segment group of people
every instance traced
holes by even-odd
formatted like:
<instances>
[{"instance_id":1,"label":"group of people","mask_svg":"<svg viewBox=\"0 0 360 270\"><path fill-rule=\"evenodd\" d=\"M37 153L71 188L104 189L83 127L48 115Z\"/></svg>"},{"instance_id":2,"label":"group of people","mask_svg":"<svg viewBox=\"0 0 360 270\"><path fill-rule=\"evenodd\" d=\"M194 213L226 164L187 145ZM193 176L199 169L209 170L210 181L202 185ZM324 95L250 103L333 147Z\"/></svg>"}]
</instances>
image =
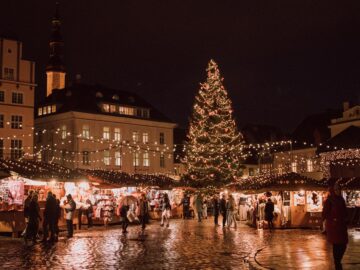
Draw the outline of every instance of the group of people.
<instances>
[{"instance_id":1,"label":"group of people","mask_svg":"<svg viewBox=\"0 0 360 270\"><path fill-rule=\"evenodd\" d=\"M230 228L233 224L234 228L237 228L236 211L236 203L234 197L230 194L227 199L224 193L221 198L221 199L216 195L213 197L212 202L213 208L214 222L217 227L218 225L218 218L221 213L222 219L222 225L225 229L225 225L226 226Z\"/></svg>"},{"instance_id":2,"label":"group of people","mask_svg":"<svg viewBox=\"0 0 360 270\"><path fill-rule=\"evenodd\" d=\"M59 232L58 222L60 218L60 202L52 192L48 192L46 200L44 213L43 218L41 217L39 204L38 201L38 195L35 191L30 190L26 199L24 203L24 214L26 223L26 227L23 233L23 236L26 244L29 239L34 243L37 241L40 222L43 221L42 225L43 229L43 241L57 241ZM50 233L50 239L49 236L49 231Z\"/></svg>"},{"instance_id":3,"label":"group of people","mask_svg":"<svg viewBox=\"0 0 360 270\"><path fill-rule=\"evenodd\" d=\"M47 194L43 216L41 214L38 199L38 194L32 190L30 190L24 204L24 214L26 225L23 235L26 245L30 239L33 243L36 243L39 237L39 225L42 220L42 228L43 234L42 239L43 243L49 241L53 242L58 241L59 231L58 223L61 216L61 208L64 208L67 227L67 237L70 238L73 236L73 220L76 207L76 204L70 193L67 195L67 199L60 207L60 200L55 197L57 196L50 191Z\"/></svg>"}]
</instances>

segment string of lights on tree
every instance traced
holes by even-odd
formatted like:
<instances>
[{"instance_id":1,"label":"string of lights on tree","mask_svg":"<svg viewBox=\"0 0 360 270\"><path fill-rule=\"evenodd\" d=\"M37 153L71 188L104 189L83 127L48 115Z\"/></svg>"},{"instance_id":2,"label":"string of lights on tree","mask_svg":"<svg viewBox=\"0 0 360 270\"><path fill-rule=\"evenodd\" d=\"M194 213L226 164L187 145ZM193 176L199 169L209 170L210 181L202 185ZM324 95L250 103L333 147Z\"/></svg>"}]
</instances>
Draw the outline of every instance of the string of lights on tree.
<instances>
[{"instance_id":1,"label":"string of lights on tree","mask_svg":"<svg viewBox=\"0 0 360 270\"><path fill-rule=\"evenodd\" d=\"M193 109L185 151L185 156L183 161L187 168L187 173L190 178L196 181L205 181L209 179L221 181L229 181L234 178L238 174L243 152L243 137L238 131L232 115L232 105L225 88L224 88L218 67L214 60L210 60L207 69L207 78L205 83L202 83L199 91L195 98Z\"/></svg>"}]
</instances>

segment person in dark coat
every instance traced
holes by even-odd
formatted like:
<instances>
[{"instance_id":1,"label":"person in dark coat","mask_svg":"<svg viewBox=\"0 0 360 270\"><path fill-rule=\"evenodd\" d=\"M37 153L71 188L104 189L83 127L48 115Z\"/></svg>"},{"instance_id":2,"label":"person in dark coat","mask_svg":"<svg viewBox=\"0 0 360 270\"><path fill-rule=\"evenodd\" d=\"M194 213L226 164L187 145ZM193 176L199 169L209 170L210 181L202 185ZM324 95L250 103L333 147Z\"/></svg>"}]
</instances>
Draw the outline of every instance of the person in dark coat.
<instances>
[{"instance_id":1,"label":"person in dark coat","mask_svg":"<svg viewBox=\"0 0 360 270\"><path fill-rule=\"evenodd\" d=\"M125 204L123 204L120 209L120 215L122 226L122 231L124 234L127 233L127 228L129 224L129 221L127 217L127 214L129 210L129 206Z\"/></svg>"},{"instance_id":2,"label":"person in dark coat","mask_svg":"<svg viewBox=\"0 0 360 270\"><path fill-rule=\"evenodd\" d=\"M218 197L215 195L212 202L213 206L213 210L214 220L215 226L218 226L218 218L220 211L220 207Z\"/></svg>"},{"instance_id":3,"label":"person in dark coat","mask_svg":"<svg viewBox=\"0 0 360 270\"><path fill-rule=\"evenodd\" d=\"M324 204L322 215L323 220L325 220L326 232L328 242L333 245L333 255L335 267L336 270L343 270L341 262L344 254L346 250L348 242L347 221L347 212L346 205L345 201L341 195L341 191L339 185L336 183L335 185L329 188L329 195L327 199Z\"/></svg>"},{"instance_id":4,"label":"person in dark coat","mask_svg":"<svg viewBox=\"0 0 360 270\"><path fill-rule=\"evenodd\" d=\"M67 236L68 238L72 238L73 236L73 219L76 208L76 204L71 195L72 194L68 194L67 197L67 201L64 202L64 206L63 207L65 210L66 215L65 215L67 227L68 234Z\"/></svg>"},{"instance_id":5,"label":"person in dark coat","mask_svg":"<svg viewBox=\"0 0 360 270\"><path fill-rule=\"evenodd\" d=\"M50 240L53 241L55 240L55 224L57 217L57 209L56 200L53 195L51 191L49 191L47 195L47 199L46 200L44 213L43 228L43 237L42 241L48 241L49 231L50 229Z\"/></svg>"},{"instance_id":6,"label":"person in dark coat","mask_svg":"<svg viewBox=\"0 0 360 270\"><path fill-rule=\"evenodd\" d=\"M87 198L86 203L88 206L88 208L86 210L86 214L87 218L88 228L91 228L93 225L92 216L93 218L93 206L90 200L88 199Z\"/></svg>"},{"instance_id":7,"label":"person in dark coat","mask_svg":"<svg viewBox=\"0 0 360 270\"><path fill-rule=\"evenodd\" d=\"M35 244L39 226L39 221L41 221L40 210L38 202L38 195L34 194L29 205L29 222L25 237L25 241L27 244L27 240L30 239L34 242L32 243Z\"/></svg>"},{"instance_id":8,"label":"person in dark coat","mask_svg":"<svg viewBox=\"0 0 360 270\"><path fill-rule=\"evenodd\" d=\"M268 198L268 200L265 205L265 211L264 209L265 215L265 219L268 223L268 226L270 230L274 228L273 222L274 214L273 215L274 209L274 204L271 199L272 198Z\"/></svg>"},{"instance_id":9,"label":"person in dark coat","mask_svg":"<svg viewBox=\"0 0 360 270\"><path fill-rule=\"evenodd\" d=\"M60 200L56 198L56 196L57 195L53 194L54 198L56 201L56 207L55 224L54 222L55 230L55 241L58 241L59 232L59 228L58 223L61 217L61 213Z\"/></svg>"},{"instance_id":10,"label":"person in dark coat","mask_svg":"<svg viewBox=\"0 0 360 270\"><path fill-rule=\"evenodd\" d=\"M184 196L181 201L179 205L177 206L183 206L183 219L191 218L190 217L190 199L189 195L185 194L184 195Z\"/></svg>"},{"instance_id":11,"label":"person in dark coat","mask_svg":"<svg viewBox=\"0 0 360 270\"><path fill-rule=\"evenodd\" d=\"M29 190L28 195L24 202L24 215L26 226L22 234L23 237L25 237L27 228L28 227L29 219L29 208L33 193L33 190Z\"/></svg>"},{"instance_id":12,"label":"person in dark coat","mask_svg":"<svg viewBox=\"0 0 360 270\"><path fill-rule=\"evenodd\" d=\"M144 232L148 218L149 214L149 211L148 202L144 193L142 193L141 196L139 203L140 217L139 215L142 231L143 234Z\"/></svg>"},{"instance_id":13,"label":"person in dark coat","mask_svg":"<svg viewBox=\"0 0 360 270\"><path fill-rule=\"evenodd\" d=\"M223 227L225 227L227 214L226 202L225 195L222 195L222 199L221 197L219 205L220 207L220 212L223 217L222 224L223 222Z\"/></svg>"}]
</instances>

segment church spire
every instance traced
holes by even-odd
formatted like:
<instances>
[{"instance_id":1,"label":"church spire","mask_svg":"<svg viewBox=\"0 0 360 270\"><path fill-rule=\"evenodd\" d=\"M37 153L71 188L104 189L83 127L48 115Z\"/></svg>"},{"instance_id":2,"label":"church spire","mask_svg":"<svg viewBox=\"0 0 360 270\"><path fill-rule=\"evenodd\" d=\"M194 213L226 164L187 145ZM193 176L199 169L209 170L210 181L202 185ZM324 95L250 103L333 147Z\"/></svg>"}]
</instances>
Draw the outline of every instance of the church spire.
<instances>
[{"instance_id":1,"label":"church spire","mask_svg":"<svg viewBox=\"0 0 360 270\"><path fill-rule=\"evenodd\" d=\"M65 77L66 73L65 70L65 66L63 62L63 50L64 44L60 30L61 24L59 8L59 2L56 2L56 6L55 13L51 21L52 25L52 30L49 43L50 51L50 55L48 63L46 67L47 81L47 96L51 94L53 89L61 89L65 87Z\"/></svg>"}]
</instances>

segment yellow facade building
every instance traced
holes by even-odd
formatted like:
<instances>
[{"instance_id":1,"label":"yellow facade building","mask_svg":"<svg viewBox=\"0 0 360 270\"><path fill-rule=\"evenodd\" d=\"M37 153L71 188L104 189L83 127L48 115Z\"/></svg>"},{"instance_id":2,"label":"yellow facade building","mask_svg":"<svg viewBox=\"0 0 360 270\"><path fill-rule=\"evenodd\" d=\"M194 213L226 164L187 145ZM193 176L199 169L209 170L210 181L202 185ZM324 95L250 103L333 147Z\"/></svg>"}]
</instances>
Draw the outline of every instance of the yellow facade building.
<instances>
[{"instance_id":1,"label":"yellow facade building","mask_svg":"<svg viewBox=\"0 0 360 270\"><path fill-rule=\"evenodd\" d=\"M32 158L33 150L34 105L35 79L35 62L22 59L22 43L16 40L0 38L0 158L12 159L27 158Z\"/></svg>"}]
</instances>

